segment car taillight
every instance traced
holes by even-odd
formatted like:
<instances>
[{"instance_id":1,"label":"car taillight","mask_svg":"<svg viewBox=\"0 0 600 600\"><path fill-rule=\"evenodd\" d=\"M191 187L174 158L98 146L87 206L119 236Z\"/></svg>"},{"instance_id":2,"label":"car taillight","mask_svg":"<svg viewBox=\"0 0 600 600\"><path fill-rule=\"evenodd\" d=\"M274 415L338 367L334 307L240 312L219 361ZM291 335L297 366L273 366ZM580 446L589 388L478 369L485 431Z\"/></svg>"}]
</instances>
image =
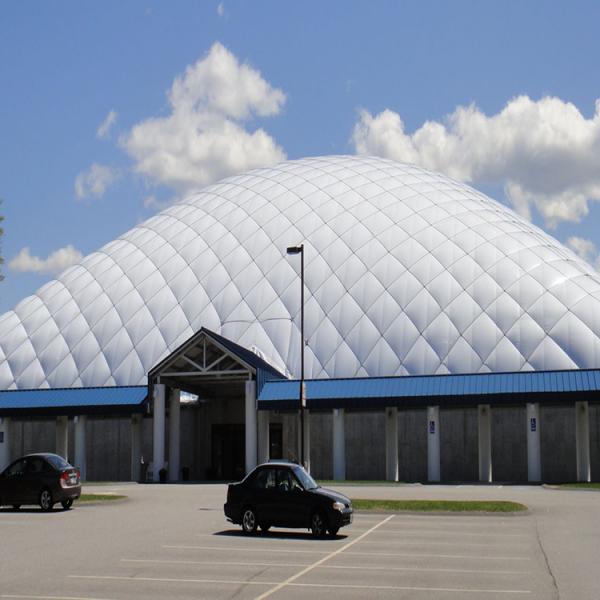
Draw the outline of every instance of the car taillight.
<instances>
[{"instance_id":1,"label":"car taillight","mask_svg":"<svg viewBox=\"0 0 600 600\"><path fill-rule=\"evenodd\" d=\"M60 482L61 487L67 487L69 483L69 473L65 471L63 471L60 476L59 482Z\"/></svg>"},{"instance_id":2,"label":"car taillight","mask_svg":"<svg viewBox=\"0 0 600 600\"><path fill-rule=\"evenodd\" d=\"M80 481L80 470L78 469L76 469L76 473L77 481Z\"/></svg>"}]
</instances>

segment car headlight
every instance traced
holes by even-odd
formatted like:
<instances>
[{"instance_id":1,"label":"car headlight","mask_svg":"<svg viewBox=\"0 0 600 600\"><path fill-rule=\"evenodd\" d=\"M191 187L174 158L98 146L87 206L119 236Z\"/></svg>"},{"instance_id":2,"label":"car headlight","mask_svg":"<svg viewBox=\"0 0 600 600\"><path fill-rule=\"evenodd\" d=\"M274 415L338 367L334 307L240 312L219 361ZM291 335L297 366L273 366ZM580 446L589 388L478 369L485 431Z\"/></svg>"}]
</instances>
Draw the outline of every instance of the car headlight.
<instances>
[{"instance_id":1,"label":"car headlight","mask_svg":"<svg viewBox=\"0 0 600 600\"><path fill-rule=\"evenodd\" d=\"M336 501L336 502L333 503L333 509L341 512L343 511L345 507L344 503Z\"/></svg>"}]
</instances>

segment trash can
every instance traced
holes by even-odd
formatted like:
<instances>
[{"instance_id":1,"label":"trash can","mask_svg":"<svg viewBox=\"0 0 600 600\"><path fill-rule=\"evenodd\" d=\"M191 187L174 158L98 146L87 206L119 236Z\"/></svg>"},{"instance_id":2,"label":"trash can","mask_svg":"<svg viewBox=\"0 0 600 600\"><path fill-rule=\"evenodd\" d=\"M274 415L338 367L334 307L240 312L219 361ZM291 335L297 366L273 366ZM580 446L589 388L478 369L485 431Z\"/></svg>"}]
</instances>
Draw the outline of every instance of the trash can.
<instances>
[{"instance_id":1,"label":"trash can","mask_svg":"<svg viewBox=\"0 0 600 600\"><path fill-rule=\"evenodd\" d=\"M165 468L161 468L159 471L159 482L161 483L165 483L167 480L167 471Z\"/></svg>"}]
</instances>

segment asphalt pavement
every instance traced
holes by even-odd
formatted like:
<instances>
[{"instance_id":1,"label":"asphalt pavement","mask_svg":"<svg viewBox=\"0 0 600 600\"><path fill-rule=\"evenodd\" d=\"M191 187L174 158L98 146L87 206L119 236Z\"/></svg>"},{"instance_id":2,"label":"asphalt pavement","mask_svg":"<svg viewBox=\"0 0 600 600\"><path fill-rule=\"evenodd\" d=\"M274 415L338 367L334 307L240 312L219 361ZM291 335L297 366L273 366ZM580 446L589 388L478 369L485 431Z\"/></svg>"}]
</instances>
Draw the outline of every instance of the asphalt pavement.
<instances>
[{"instance_id":1,"label":"asphalt pavement","mask_svg":"<svg viewBox=\"0 0 600 600\"><path fill-rule=\"evenodd\" d=\"M432 599L507 598L597 600L600 596L600 492L525 486L457 486L385 485L335 486L352 498L435 499L497 499L518 501L531 507L527 513L512 515L385 513L356 513L354 523L332 539L315 540L304 530L272 529L268 534L249 537L225 520L222 511L227 486L220 484L145 485L118 484L85 487L85 492L127 494L128 500L92 505L76 505L73 510L43 513L38 509L0 510L0 599L94 600L218 598L294 598L423 598Z\"/></svg>"}]
</instances>

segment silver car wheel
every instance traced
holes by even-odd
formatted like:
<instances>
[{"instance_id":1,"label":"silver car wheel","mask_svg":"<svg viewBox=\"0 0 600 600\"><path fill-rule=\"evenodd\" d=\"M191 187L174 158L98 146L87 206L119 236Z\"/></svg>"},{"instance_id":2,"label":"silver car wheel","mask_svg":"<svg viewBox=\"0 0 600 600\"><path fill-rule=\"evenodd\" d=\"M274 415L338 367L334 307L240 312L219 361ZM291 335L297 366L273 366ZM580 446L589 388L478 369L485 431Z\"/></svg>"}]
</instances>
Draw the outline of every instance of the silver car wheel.
<instances>
[{"instance_id":1,"label":"silver car wheel","mask_svg":"<svg viewBox=\"0 0 600 600\"><path fill-rule=\"evenodd\" d=\"M40 506L43 511L47 511L51 510L53 505L52 496L51 492L46 489L40 493L40 497L39 502Z\"/></svg>"},{"instance_id":2,"label":"silver car wheel","mask_svg":"<svg viewBox=\"0 0 600 600\"><path fill-rule=\"evenodd\" d=\"M257 524L256 517L254 511L250 508L246 508L243 514L242 523L242 527L244 532L249 534L255 532L257 528Z\"/></svg>"}]
</instances>

